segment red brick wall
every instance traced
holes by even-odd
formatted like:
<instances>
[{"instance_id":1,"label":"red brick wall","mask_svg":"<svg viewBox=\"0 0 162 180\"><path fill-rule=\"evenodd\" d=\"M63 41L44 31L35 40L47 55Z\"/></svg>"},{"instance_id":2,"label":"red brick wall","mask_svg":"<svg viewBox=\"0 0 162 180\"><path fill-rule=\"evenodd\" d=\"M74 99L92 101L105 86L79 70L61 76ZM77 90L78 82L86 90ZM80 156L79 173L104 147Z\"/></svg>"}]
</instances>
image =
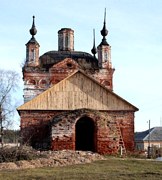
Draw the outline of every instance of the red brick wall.
<instances>
[{"instance_id":1,"label":"red brick wall","mask_svg":"<svg viewBox=\"0 0 162 180\"><path fill-rule=\"evenodd\" d=\"M51 144L51 149L55 151L67 149L70 150L75 150L75 142L71 140L73 139L71 138L67 138L69 139L65 138L61 140L57 139L53 140Z\"/></svg>"},{"instance_id":2,"label":"red brick wall","mask_svg":"<svg viewBox=\"0 0 162 180\"><path fill-rule=\"evenodd\" d=\"M127 151L133 151L134 149L134 113L132 112L118 111L116 112L107 112L107 124L108 122L110 123L106 125L109 127L98 128L97 137L98 137L97 142L97 151L102 154L113 154L118 152L119 150L118 138L116 138L116 134L119 134L116 132L115 125L117 123L119 125L122 136L126 150Z\"/></svg>"},{"instance_id":3,"label":"red brick wall","mask_svg":"<svg viewBox=\"0 0 162 180\"><path fill-rule=\"evenodd\" d=\"M119 124L126 149L126 150L130 151L134 150L134 112L124 112L120 111L116 112L103 112L84 110L69 111L71 112L65 111L20 111L21 119L21 131L24 143L28 143L38 148L49 148L53 150L57 150L70 149L75 150L75 125L78 120L85 115L93 120L95 125L95 132L94 139L95 151L102 154L114 154L118 153L119 149L119 134L117 131L117 124Z\"/></svg>"},{"instance_id":4,"label":"red brick wall","mask_svg":"<svg viewBox=\"0 0 162 180\"><path fill-rule=\"evenodd\" d=\"M119 122L121 129L122 134L124 142L125 142L125 146L128 151L133 151L135 147L134 140L134 113L128 112L126 112L126 117L122 119L119 120Z\"/></svg>"},{"instance_id":5,"label":"red brick wall","mask_svg":"<svg viewBox=\"0 0 162 180\"><path fill-rule=\"evenodd\" d=\"M50 138L49 140L50 132L50 121L53 116L57 114L57 112L51 111L41 112L43 111L22 111L20 112L21 122L20 126L21 130L21 135L23 144L27 144L32 145L32 146L37 148L37 146L49 146L46 148L49 148Z\"/></svg>"}]
</instances>

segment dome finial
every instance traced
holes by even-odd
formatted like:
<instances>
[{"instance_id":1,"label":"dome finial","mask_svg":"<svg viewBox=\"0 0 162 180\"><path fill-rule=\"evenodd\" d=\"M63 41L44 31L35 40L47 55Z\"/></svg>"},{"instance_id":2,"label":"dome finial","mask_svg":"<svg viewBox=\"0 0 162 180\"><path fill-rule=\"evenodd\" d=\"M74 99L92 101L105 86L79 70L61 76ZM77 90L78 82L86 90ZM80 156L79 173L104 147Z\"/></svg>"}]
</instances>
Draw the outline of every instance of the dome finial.
<instances>
[{"instance_id":1,"label":"dome finial","mask_svg":"<svg viewBox=\"0 0 162 180\"><path fill-rule=\"evenodd\" d=\"M105 9L104 18L104 22L103 29L101 31L101 35L105 37L106 35L107 37L108 31L106 28L106 7Z\"/></svg>"},{"instance_id":2,"label":"dome finial","mask_svg":"<svg viewBox=\"0 0 162 180\"><path fill-rule=\"evenodd\" d=\"M106 22L106 8L105 8L104 21L105 24Z\"/></svg>"},{"instance_id":3,"label":"dome finial","mask_svg":"<svg viewBox=\"0 0 162 180\"><path fill-rule=\"evenodd\" d=\"M35 16L33 16L33 21L32 26L30 30L30 34L31 34L33 38L35 34L36 36L37 30L35 26Z\"/></svg>"},{"instance_id":4,"label":"dome finial","mask_svg":"<svg viewBox=\"0 0 162 180\"><path fill-rule=\"evenodd\" d=\"M97 53L97 50L95 44L95 29L93 29L93 47L91 51L95 58L95 54Z\"/></svg>"},{"instance_id":5,"label":"dome finial","mask_svg":"<svg viewBox=\"0 0 162 180\"><path fill-rule=\"evenodd\" d=\"M102 42L100 42L104 45L108 45L108 44L105 37L108 35L108 30L106 28L106 7L105 9L104 18L103 29L101 30L101 34L103 37Z\"/></svg>"}]
</instances>

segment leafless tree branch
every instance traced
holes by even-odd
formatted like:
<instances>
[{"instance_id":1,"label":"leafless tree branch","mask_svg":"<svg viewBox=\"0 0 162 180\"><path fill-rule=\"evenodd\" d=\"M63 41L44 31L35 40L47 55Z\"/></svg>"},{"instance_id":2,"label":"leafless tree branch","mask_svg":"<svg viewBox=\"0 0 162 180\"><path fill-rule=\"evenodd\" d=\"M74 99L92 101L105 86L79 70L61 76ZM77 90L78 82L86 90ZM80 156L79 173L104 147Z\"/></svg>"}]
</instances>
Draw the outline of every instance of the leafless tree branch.
<instances>
[{"instance_id":1,"label":"leafless tree branch","mask_svg":"<svg viewBox=\"0 0 162 180\"><path fill-rule=\"evenodd\" d=\"M20 81L20 77L18 73L14 71L10 71L10 70L7 71L0 69L0 107L1 111L0 113L1 121L3 122L3 126L7 126L11 123L13 119L13 115L16 108L15 107L14 103L15 103L13 98L13 94L18 88Z\"/></svg>"}]
</instances>

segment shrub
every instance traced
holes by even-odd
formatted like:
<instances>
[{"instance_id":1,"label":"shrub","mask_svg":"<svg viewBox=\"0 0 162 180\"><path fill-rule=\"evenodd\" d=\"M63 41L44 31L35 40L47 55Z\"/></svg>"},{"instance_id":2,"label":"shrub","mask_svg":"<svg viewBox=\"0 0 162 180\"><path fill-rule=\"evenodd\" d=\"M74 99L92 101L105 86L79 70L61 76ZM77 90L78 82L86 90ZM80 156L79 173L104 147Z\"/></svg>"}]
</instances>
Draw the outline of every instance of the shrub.
<instances>
[{"instance_id":1,"label":"shrub","mask_svg":"<svg viewBox=\"0 0 162 180\"><path fill-rule=\"evenodd\" d=\"M145 151L135 151L131 152L127 151L126 155L127 157L138 158L142 158L142 159L147 157L147 155Z\"/></svg>"},{"instance_id":2,"label":"shrub","mask_svg":"<svg viewBox=\"0 0 162 180\"><path fill-rule=\"evenodd\" d=\"M19 147L1 147L0 150L0 163L5 162L13 162L23 160L29 160L36 159L41 157L45 157L44 153L43 155L38 151L35 150L30 147L25 146L21 146Z\"/></svg>"},{"instance_id":3,"label":"shrub","mask_svg":"<svg viewBox=\"0 0 162 180\"><path fill-rule=\"evenodd\" d=\"M151 154L152 158L162 157L162 148L161 148L154 146L152 147L151 148Z\"/></svg>"}]
</instances>

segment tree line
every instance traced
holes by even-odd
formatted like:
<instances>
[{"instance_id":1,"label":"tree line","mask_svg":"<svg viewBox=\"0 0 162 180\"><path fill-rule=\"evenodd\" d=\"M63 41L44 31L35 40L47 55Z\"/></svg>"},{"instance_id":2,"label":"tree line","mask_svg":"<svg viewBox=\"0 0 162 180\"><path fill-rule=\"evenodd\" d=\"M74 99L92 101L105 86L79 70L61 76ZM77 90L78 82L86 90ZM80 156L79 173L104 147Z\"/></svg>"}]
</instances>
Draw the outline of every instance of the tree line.
<instances>
[{"instance_id":1,"label":"tree line","mask_svg":"<svg viewBox=\"0 0 162 180\"><path fill-rule=\"evenodd\" d=\"M4 130L3 141L4 144L12 143L16 143L16 144L20 142L20 130Z\"/></svg>"}]
</instances>

